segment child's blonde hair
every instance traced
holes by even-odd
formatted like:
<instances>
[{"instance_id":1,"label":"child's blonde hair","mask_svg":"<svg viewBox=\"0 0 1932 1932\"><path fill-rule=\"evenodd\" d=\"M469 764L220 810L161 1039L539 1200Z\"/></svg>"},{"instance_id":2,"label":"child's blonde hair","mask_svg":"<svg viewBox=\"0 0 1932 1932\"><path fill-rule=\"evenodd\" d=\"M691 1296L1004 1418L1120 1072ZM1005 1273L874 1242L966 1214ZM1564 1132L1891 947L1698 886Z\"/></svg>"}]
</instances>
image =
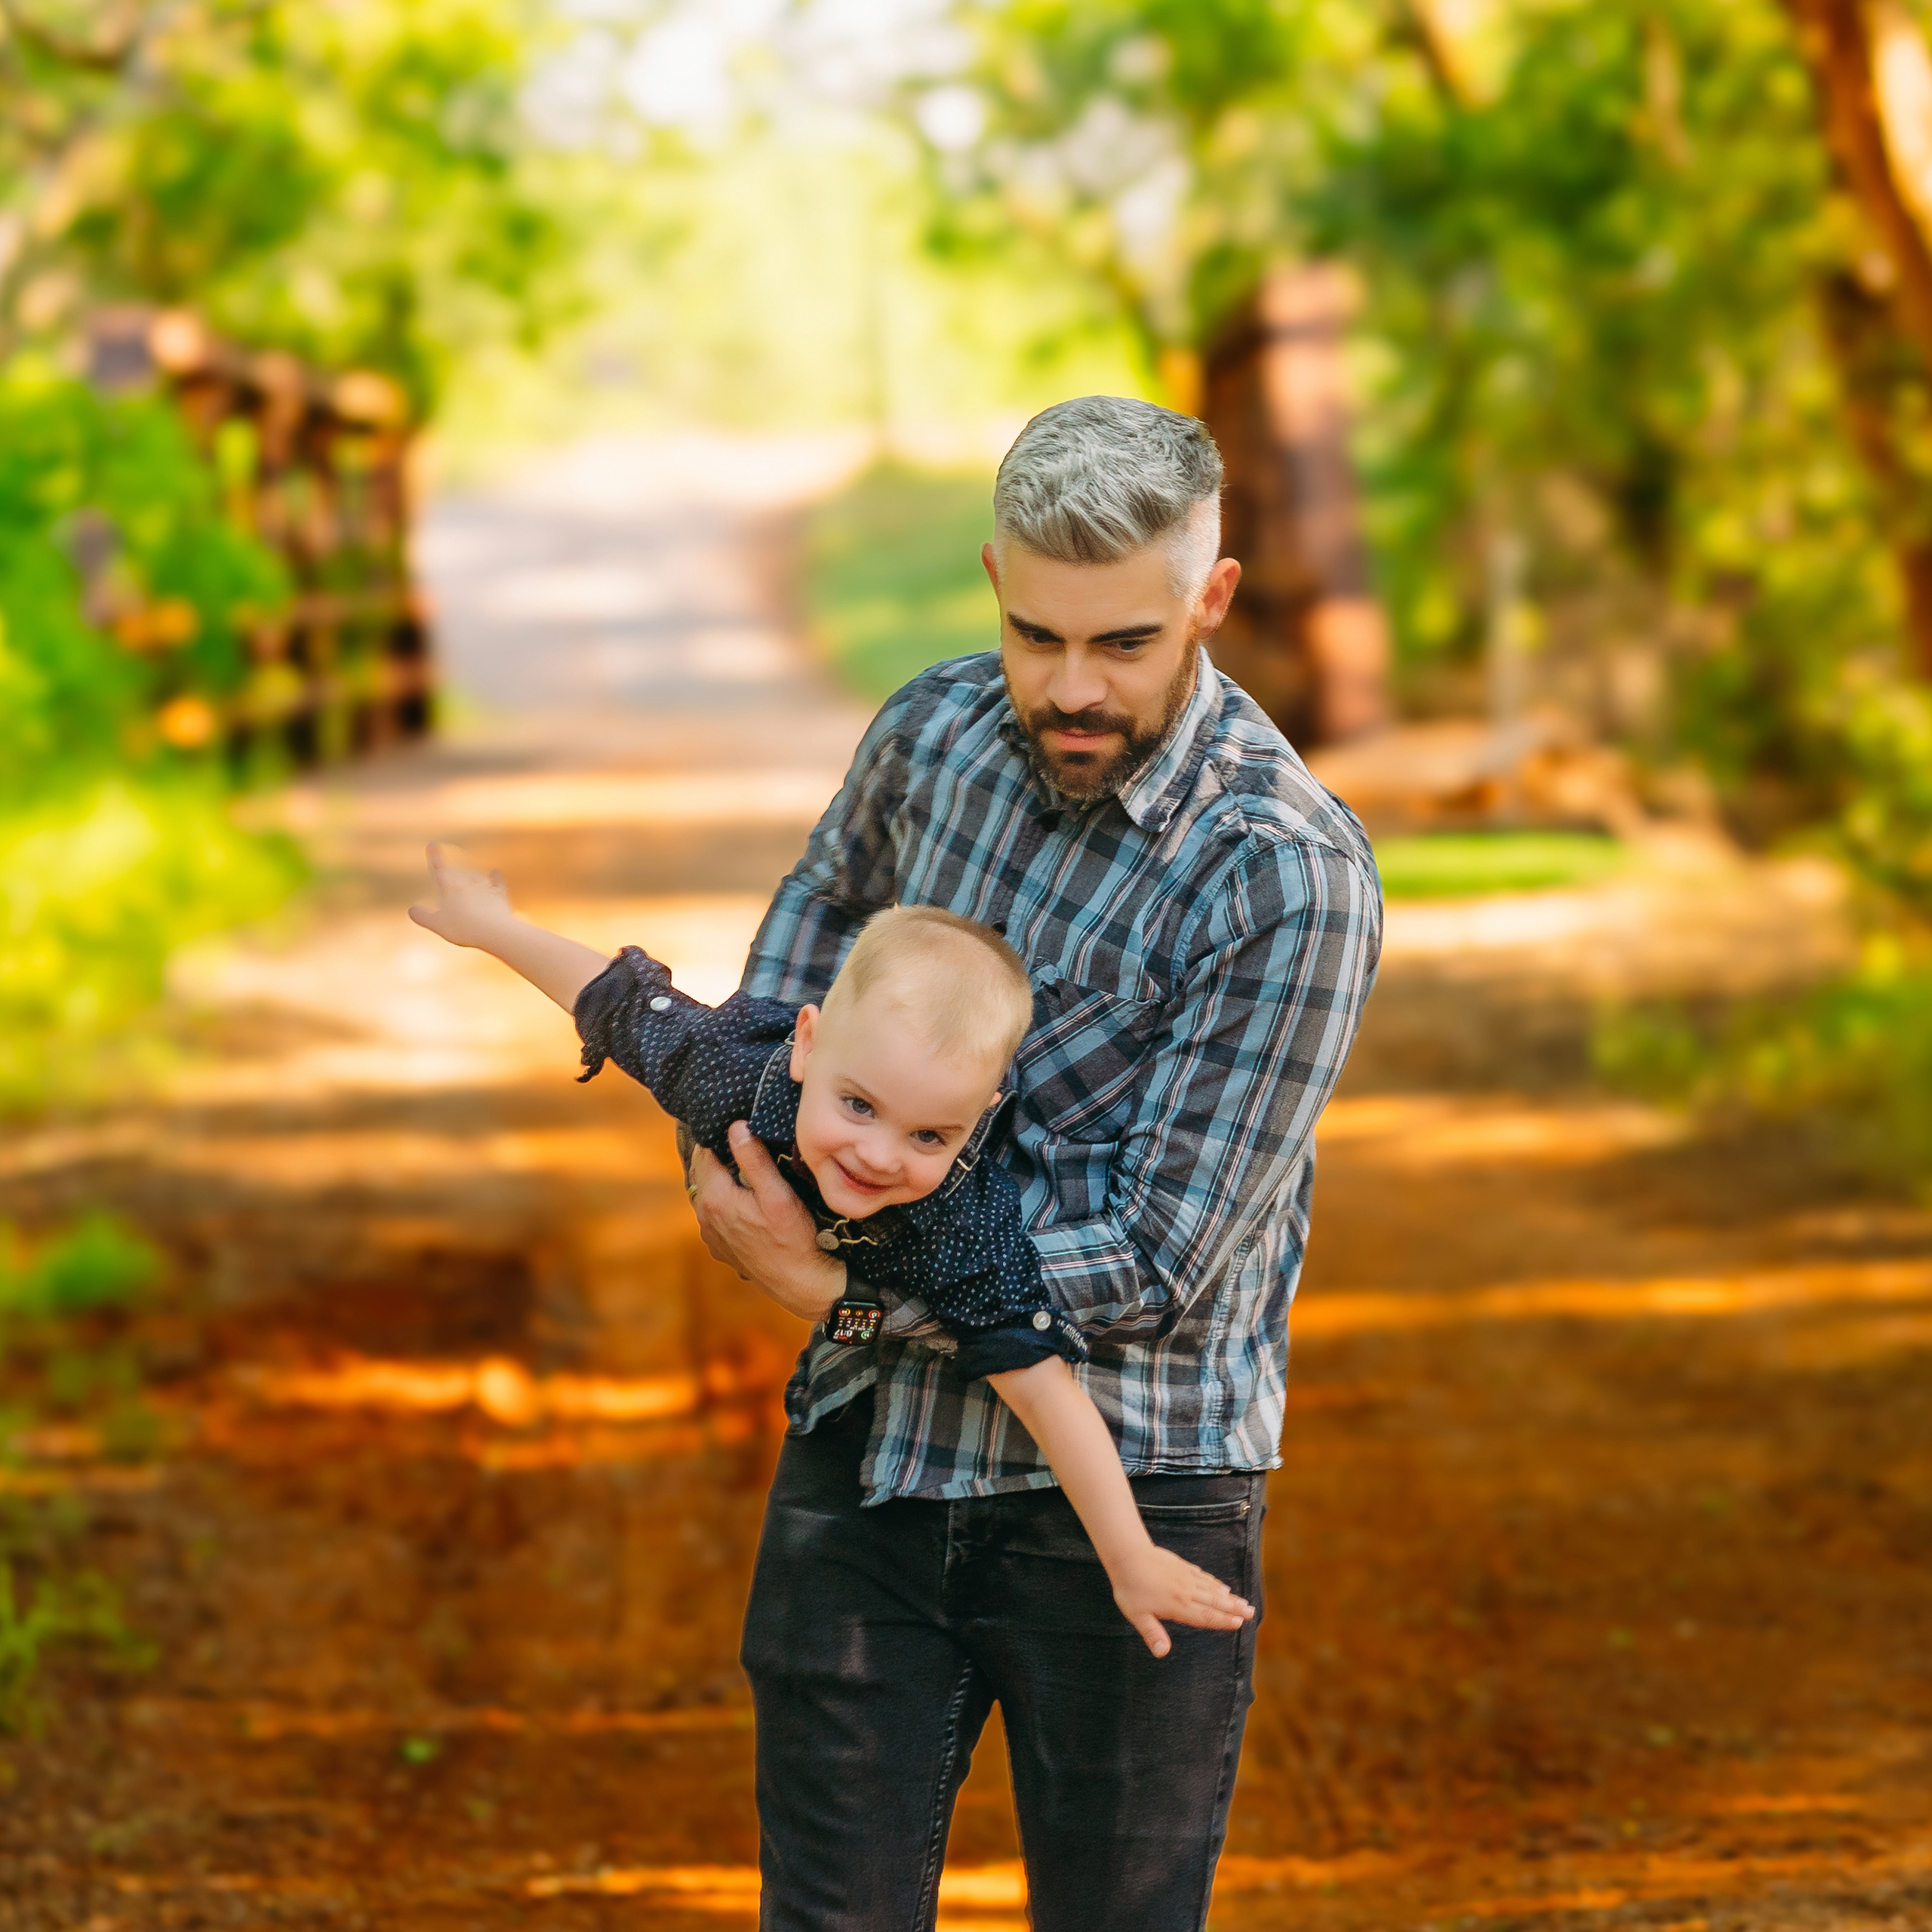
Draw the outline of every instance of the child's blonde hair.
<instances>
[{"instance_id":1,"label":"child's blonde hair","mask_svg":"<svg viewBox=\"0 0 1932 1932\"><path fill-rule=\"evenodd\" d=\"M825 997L822 1009L827 1020L837 1020L874 992L882 994L911 1017L925 1033L934 1052L945 1060L987 1063L997 1078L1011 1059L1032 1020L1032 990L1021 958L999 934L983 924L938 907L900 905L878 912L867 921Z\"/></svg>"}]
</instances>

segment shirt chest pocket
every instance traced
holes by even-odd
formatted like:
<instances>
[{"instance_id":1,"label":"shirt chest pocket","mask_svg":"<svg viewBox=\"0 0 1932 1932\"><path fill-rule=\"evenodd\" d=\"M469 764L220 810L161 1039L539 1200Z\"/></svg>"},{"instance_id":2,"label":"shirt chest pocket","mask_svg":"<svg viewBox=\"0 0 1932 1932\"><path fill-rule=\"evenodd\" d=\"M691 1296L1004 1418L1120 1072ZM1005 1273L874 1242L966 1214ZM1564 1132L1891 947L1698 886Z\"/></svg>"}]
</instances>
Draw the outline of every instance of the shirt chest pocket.
<instances>
[{"instance_id":1,"label":"shirt chest pocket","mask_svg":"<svg viewBox=\"0 0 1932 1932\"><path fill-rule=\"evenodd\" d=\"M1018 1052L1018 1108L1033 1121L1054 1134L1096 1140L1113 1137L1132 1115L1162 1010L1159 1001L1125 998L1056 977L1035 988L1034 1026Z\"/></svg>"}]
</instances>

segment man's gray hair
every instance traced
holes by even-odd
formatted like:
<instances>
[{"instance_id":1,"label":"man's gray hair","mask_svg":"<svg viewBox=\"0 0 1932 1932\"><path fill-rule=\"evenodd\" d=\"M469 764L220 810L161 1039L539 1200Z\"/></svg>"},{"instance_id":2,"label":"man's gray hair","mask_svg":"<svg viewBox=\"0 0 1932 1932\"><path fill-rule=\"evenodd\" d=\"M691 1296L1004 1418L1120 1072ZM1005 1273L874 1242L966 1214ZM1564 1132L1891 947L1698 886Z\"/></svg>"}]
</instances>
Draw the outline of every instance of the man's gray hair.
<instances>
[{"instance_id":1,"label":"man's gray hair","mask_svg":"<svg viewBox=\"0 0 1932 1932\"><path fill-rule=\"evenodd\" d=\"M1115 562L1163 541L1170 552L1171 586L1181 595L1197 595L1219 553L1222 458L1211 435L1200 420L1156 405L1129 398L1095 395L1061 402L1034 417L1017 438L1000 466L994 494L995 543L1009 540L1038 555L1072 564Z\"/></svg>"}]
</instances>

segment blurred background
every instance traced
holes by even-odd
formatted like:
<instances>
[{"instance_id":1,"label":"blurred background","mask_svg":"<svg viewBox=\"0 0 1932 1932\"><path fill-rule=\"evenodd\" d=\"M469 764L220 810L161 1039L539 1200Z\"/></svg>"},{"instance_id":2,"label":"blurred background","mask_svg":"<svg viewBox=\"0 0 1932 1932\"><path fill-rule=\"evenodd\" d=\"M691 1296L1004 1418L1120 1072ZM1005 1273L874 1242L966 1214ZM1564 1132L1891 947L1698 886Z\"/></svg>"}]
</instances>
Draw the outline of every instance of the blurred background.
<instances>
[{"instance_id":1,"label":"blurred background","mask_svg":"<svg viewBox=\"0 0 1932 1932\"><path fill-rule=\"evenodd\" d=\"M614 1076L579 1090L570 1026L506 974L405 921L429 836L502 867L531 913L600 945L641 942L715 999L879 700L927 664L997 641L978 557L997 459L1030 413L1069 395L1131 393L1203 416L1227 456L1226 544L1245 576L1215 654L1371 827L1389 895L1389 950L1360 1049L1331 1108L1268 1557L1270 1615L1213 1925L1804 1927L1932 1925L1932 28L1913 0L0 0L0 1922L9 1927L749 1925L757 1913L749 1707L735 1642L796 1328L696 1247L663 1117ZM995 1719L961 1801L940 1924L1021 1927L1026 1897Z\"/></svg>"}]
</instances>

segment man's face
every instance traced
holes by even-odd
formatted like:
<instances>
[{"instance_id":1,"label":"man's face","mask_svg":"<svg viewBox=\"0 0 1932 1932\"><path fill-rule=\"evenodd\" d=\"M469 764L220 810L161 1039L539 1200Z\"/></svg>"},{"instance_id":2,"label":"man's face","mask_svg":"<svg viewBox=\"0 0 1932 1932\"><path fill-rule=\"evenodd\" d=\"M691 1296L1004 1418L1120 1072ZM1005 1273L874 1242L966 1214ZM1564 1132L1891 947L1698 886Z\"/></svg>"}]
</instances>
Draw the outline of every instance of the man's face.
<instances>
[{"instance_id":1,"label":"man's face","mask_svg":"<svg viewBox=\"0 0 1932 1932\"><path fill-rule=\"evenodd\" d=\"M998 555L989 543L981 554L1002 608L1001 658L1009 699L1045 771L1061 793L1079 799L1111 796L1156 747L1193 691L1198 641L1219 626L1239 577L1238 562L1220 559L1198 596L1177 595L1170 583L1168 550L1158 543L1113 564L1070 564L1040 556L1008 541Z\"/></svg>"}]
</instances>

